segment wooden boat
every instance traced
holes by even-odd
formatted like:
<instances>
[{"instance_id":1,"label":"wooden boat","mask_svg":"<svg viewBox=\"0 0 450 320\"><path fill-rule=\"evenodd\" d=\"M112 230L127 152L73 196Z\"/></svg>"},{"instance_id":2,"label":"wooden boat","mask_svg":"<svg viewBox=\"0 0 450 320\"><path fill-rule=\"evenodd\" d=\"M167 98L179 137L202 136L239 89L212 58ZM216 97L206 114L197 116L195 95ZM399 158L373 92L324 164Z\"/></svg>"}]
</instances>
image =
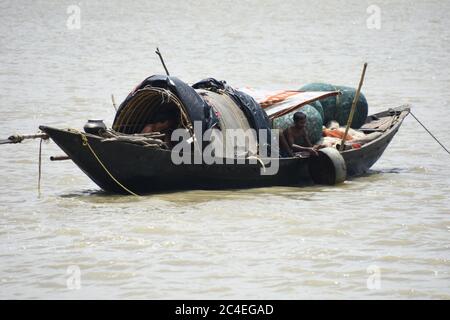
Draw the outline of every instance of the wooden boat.
<instances>
[{"instance_id":1,"label":"wooden boat","mask_svg":"<svg viewBox=\"0 0 450 320\"><path fill-rule=\"evenodd\" d=\"M171 150L147 147L122 141L112 141L104 143L104 137L72 130L64 130L40 125L41 130L47 134L70 158L73 162L103 190L115 193L122 193L131 192L141 194L164 190L242 188L282 185L297 185L313 180L323 183L332 183L336 181L335 172L329 171L330 165L325 163L328 158L307 157L303 158L296 157L279 159L279 171L274 175L261 175L261 162L251 162L248 158L244 163L222 164L184 164L176 165L171 160ZM410 110L408 106L402 106L368 116L366 122L360 130L367 133L374 132L382 132L379 137L365 144L361 148L346 150L340 153L345 162L347 176L352 177L366 173L380 157L399 129L404 119L408 115Z\"/></svg>"}]
</instances>

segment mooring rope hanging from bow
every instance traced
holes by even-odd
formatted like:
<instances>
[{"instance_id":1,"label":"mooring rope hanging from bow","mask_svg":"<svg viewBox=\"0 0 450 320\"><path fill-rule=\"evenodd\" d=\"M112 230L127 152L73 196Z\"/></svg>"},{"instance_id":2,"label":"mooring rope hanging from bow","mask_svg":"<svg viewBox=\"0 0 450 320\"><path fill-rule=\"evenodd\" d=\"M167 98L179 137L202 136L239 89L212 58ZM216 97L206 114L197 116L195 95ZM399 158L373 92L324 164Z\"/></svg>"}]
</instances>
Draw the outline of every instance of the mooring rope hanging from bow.
<instances>
[{"instance_id":1,"label":"mooring rope hanging from bow","mask_svg":"<svg viewBox=\"0 0 450 320\"><path fill-rule=\"evenodd\" d=\"M82 145L88 147L88 148L101 166L113 181L124 190L130 194L134 196L139 197L140 196L126 187L116 179L106 167L100 159L89 143L87 137L81 132L74 130L71 131L77 131L80 135L82 140Z\"/></svg>"},{"instance_id":2,"label":"mooring rope hanging from bow","mask_svg":"<svg viewBox=\"0 0 450 320\"><path fill-rule=\"evenodd\" d=\"M126 187L116 179L106 167L100 159L96 153L90 145L86 136L81 132L77 130L71 129L69 130L73 132L81 135L82 145L87 147L101 166L113 181L124 190L128 193L135 196L139 197L139 195L135 193ZM49 139L47 135L40 137L38 160L38 196L40 197L41 193L41 189L42 167L42 142L47 139ZM13 143L19 143L24 139L20 139L20 141Z\"/></svg>"},{"instance_id":3,"label":"mooring rope hanging from bow","mask_svg":"<svg viewBox=\"0 0 450 320\"><path fill-rule=\"evenodd\" d=\"M42 143L44 139L42 138L40 139L39 148L39 152L38 169L38 197L40 197L41 193L41 186L42 168Z\"/></svg>"},{"instance_id":4,"label":"mooring rope hanging from bow","mask_svg":"<svg viewBox=\"0 0 450 320\"><path fill-rule=\"evenodd\" d=\"M450 151L440 142L422 122L410 111L410 113L413 117L427 132L446 152L450 155Z\"/></svg>"}]
</instances>

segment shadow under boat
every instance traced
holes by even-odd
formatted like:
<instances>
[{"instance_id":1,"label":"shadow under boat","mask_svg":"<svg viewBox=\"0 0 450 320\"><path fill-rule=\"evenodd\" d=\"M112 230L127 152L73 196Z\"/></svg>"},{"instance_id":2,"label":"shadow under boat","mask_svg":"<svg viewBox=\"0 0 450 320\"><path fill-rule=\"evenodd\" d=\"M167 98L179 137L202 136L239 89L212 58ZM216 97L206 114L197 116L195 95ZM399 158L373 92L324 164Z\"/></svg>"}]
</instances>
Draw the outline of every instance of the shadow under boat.
<instances>
[{"instance_id":1,"label":"shadow under boat","mask_svg":"<svg viewBox=\"0 0 450 320\"><path fill-rule=\"evenodd\" d=\"M40 125L41 130L47 134L70 158L76 165L100 187L106 191L117 193L124 193L124 189L120 187L117 181L134 192L147 193L165 190L198 189L248 188L253 187L298 185L312 180L312 169L317 158L279 158L279 170L273 175L261 175L262 168L260 163L246 159L245 163L221 164L174 164L171 158L171 150L156 148L151 148L123 141L115 141L103 142L104 138L99 136L68 129L64 130ZM366 173L370 168L380 157L399 129L404 119L408 115L410 110L407 105L368 116L366 122L360 129L364 133L381 132L380 136L356 149L346 150L340 153L345 161L347 176L357 176ZM89 145L95 152L95 156L83 140L85 136ZM325 177L324 183L329 179L333 182L333 177Z\"/></svg>"}]
</instances>

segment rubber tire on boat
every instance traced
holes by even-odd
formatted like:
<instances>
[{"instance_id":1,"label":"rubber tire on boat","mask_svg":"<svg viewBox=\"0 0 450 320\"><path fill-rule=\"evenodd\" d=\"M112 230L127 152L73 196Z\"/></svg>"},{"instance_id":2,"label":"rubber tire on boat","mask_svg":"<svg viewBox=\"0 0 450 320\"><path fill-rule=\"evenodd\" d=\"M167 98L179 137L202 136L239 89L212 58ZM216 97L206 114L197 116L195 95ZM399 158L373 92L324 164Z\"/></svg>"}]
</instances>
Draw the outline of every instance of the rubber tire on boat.
<instances>
[{"instance_id":1,"label":"rubber tire on boat","mask_svg":"<svg viewBox=\"0 0 450 320\"><path fill-rule=\"evenodd\" d=\"M346 179L347 172L345 160L337 149L333 148L325 148L318 150L318 157L309 157L309 172L312 179L316 184L329 185L335 185L344 182Z\"/></svg>"}]
</instances>

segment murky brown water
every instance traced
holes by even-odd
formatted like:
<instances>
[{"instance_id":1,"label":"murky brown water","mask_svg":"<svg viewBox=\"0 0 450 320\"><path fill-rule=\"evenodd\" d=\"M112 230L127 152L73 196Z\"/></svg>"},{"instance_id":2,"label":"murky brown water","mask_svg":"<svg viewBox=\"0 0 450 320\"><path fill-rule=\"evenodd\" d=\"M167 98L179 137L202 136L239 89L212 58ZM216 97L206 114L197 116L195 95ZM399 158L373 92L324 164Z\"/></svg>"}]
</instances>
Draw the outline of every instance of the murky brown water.
<instances>
[{"instance_id":1,"label":"murky brown water","mask_svg":"<svg viewBox=\"0 0 450 320\"><path fill-rule=\"evenodd\" d=\"M104 195L72 162L50 163L48 156L60 154L55 144L44 145L42 197L36 196L38 143L34 142L0 147L0 298L357 298L450 298L450 200L450 157L409 117L388 149L370 174L336 187L276 188L211 192L197 191L153 195L140 198ZM39 124L81 128L87 118L103 118L110 125L115 114L109 98L112 92L120 102L134 86L148 75L164 72L153 49L159 45L171 73L190 83L211 75L236 86L248 85L264 88L297 88L308 82L319 81L356 86L363 61L369 61L369 66L364 90L372 113L407 102L413 104L415 113L449 146L450 74L449 60L450 44L449 1L377 1L381 14L381 30L367 28L368 8L372 1L354 1L288 2L250 1L241 2L203 1L190 4L183 1L160 2L84 1L0 1L0 138L16 132L33 133ZM67 7L74 4L81 9L81 29L67 29ZM80 289L70 281L76 274L80 270Z\"/></svg>"}]
</instances>

